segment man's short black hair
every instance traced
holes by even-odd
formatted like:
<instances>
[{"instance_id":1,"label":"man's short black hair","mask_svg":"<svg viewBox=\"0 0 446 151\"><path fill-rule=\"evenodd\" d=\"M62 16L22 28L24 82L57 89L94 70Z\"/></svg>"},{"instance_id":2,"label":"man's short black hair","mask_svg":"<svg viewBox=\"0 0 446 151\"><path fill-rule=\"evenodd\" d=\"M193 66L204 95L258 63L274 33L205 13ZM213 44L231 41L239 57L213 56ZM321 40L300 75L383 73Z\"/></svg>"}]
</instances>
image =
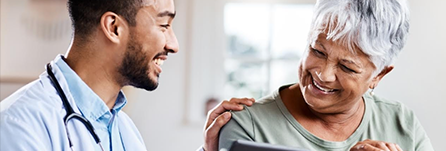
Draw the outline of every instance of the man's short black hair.
<instances>
[{"instance_id":1,"label":"man's short black hair","mask_svg":"<svg viewBox=\"0 0 446 151\"><path fill-rule=\"evenodd\" d=\"M85 40L91 33L99 24L102 15L108 11L113 12L124 18L128 22L130 26L136 26L136 21L135 17L138 11L143 5L143 0L68 0L68 8L72 22L72 25L74 29L75 35Z\"/></svg>"}]
</instances>

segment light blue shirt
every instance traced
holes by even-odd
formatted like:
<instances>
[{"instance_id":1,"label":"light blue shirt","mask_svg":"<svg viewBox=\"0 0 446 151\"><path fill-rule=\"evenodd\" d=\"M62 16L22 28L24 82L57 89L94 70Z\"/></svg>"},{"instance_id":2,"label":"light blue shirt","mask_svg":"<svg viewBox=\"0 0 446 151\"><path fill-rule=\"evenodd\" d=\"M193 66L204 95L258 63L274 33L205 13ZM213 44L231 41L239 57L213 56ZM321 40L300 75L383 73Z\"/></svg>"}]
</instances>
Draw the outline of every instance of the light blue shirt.
<instances>
[{"instance_id":1,"label":"light blue shirt","mask_svg":"<svg viewBox=\"0 0 446 151\"><path fill-rule=\"evenodd\" d=\"M61 99L45 71L39 78L23 87L1 102L0 141L0 150L66 150L70 150L67 137L66 129L63 119L66 113L62 103ZM80 78L65 62L60 54L51 64L56 77L75 112L80 113L93 124L96 132L100 138L104 149L118 151L122 150L135 151L146 150L142 137L131 119L121 110L127 102L125 97L121 91L112 110L109 110L105 104ZM91 135L82 123L74 119L69 121L67 126L73 145L73 149L81 151L100 150L99 145L97 145Z\"/></svg>"}]
</instances>

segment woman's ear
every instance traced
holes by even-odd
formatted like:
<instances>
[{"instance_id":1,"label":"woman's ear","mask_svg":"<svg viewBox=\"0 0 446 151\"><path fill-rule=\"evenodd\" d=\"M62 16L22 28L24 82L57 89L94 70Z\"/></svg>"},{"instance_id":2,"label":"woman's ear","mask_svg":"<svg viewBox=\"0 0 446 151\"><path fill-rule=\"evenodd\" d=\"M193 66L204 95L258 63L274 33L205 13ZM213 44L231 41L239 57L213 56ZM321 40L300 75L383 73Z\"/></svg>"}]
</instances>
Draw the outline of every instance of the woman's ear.
<instances>
[{"instance_id":1,"label":"woman's ear","mask_svg":"<svg viewBox=\"0 0 446 151\"><path fill-rule=\"evenodd\" d=\"M394 68L394 67L395 66L392 65L388 66L384 67L384 68L378 75L373 78L370 86L369 87L370 89L374 89L378 84L384 76L391 72Z\"/></svg>"},{"instance_id":2,"label":"woman's ear","mask_svg":"<svg viewBox=\"0 0 446 151\"><path fill-rule=\"evenodd\" d=\"M102 30L104 34L111 42L116 43L120 43L123 38L126 38L122 35L124 35L124 32L128 30L128 27L126 22L118 15L112 12L105 12L101 17L100 23L100 27Z\"/></svg>"}]
</instances>

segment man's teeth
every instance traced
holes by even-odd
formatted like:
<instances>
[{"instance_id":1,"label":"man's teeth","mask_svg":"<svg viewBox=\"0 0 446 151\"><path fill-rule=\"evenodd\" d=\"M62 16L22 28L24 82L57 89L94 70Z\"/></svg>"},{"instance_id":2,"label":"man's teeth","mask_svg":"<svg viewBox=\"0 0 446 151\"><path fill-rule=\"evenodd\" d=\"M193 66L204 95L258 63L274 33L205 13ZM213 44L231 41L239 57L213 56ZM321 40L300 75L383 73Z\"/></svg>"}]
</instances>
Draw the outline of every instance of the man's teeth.
<instances>
[{"instance_id":1,"label":"man's teeth","mask_svg":"<svg viewBox=\"0 0 446 151\"><path fill-rule=\"evenodd\" d=\"M160 66L163 65L164 61L165 60L159 59L155 59L154 62L155 64Z\"/></svg>"},{"instance_id":2,"label":"man's teeth","mask_svg":"<svg viewBox=\"0 0 446 151\"><path fill-rule=\"evenodd\" d=\"M332 92L335 90L333 89L327 89L323 88L317 84L317 83L313 81L314 85L319 89L326 92Z\"/></svg>"}]
</instances>

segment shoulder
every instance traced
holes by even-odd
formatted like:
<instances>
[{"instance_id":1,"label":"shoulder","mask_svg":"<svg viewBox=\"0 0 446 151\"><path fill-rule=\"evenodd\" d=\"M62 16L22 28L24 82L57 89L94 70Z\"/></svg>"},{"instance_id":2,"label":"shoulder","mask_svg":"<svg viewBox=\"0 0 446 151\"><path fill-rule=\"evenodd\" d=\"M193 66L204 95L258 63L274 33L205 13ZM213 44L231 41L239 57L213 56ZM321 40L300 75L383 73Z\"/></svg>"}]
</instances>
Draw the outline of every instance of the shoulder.
<instances>
[{"instance_id":1,"label":"shoulder","mask_svg":"<svg viewBox=\"0 0 446 151\"><path fill-rule=\"evenodd\" d=\"M47 117L47 115L52 114L60 114L62 109L62 105L61 101L57 98L57 94L53 94L45 89L43 85L41 80L36 80L26 85L18 90L1 102L1 114L2 118L9 119L13 119L17 121L30 122Z\"/></svg>"},{"instance_id":2,"label":"shoulder","mask_svg":"<svg viewBox=\"0 0 446 151\"><path fill-rule=\"evenodd\" d=\"M376 136L387 136L382 139L397 138L392 141L399 141L399 144L405 144L406 147L413 146L414 150L433 150L429 139L419 121L412 110L399 101L395 101L376 96L366 96L367 105L371 106L366 108L371 110L371 117L370 122L369 129L375 129L374 133L380 133Z\"/></svg>"},{"instance_id":3,"label":"shoulder","mask_svg":"<svg viewBox=\"0 0 446 151\"><path fill-rule=\"evenodd\" d=\"M117 117L117 118L119 122L120 128L121 126L127 130L130 130L135 132L139 134L138 130L131 118L123 111L119 111Z\"/></svg>"},{"instance_id":4,"label":"shoulder","mask_svg":"<svg viewBox=\"0 0 446 151\"><path fill-rule=\"evenodd\" d=\"M0 139L1 143L10 145L3 145L1 150L16 150L18 146L32 150L51 150L51 139L57 140L57 136L61 136L60 132L64 130L63 124L63 116L66 114L62 107L62 103L58 99L51 96L50 92L46 91L38 79L23 87L1 102L1 112L0 131L2 139Z\"/></svg>"},{"instance_id":5,"label":"shoulder","mask_svg":"<svg viewBox=\"0 0 446 151\"><path fill-rule=\"evenodd\" d=\"M259 100L258 100L251 106L250 107L246 106L244 108L242 111L233 111L232 114L232 118L240 124L242 125L246 124L251 125L251 122L254 121L262 119L264 119L260 121L265 121L265 119L274 118L282 114L277 104L278 98L277 99L278 96L274 94L271 94Z\"/></svg>"},{"instance_id":6,"label":"shoulder","mask_svg":"<svg viewBox=\"0 0 446 151\"><path fill-rule=\"evenodd\" d=\"M371 108L374 113L384 113L393 115L406 116L413 116L413 111L399 101L393 100L388 99L374 95L375 96L365 96L367 101L369 101L369 103L367 104L371 105Z\"/></svg>"},{"instance_id":7,"label":"shoulder","mask_svg":"<svg viewBox=\"0 0 446 151\"><path fill-rule=\"evenodd\" d=\"M122 110L118 112L118 119L124 121L124 122L128 122L133 123L133 122L129 116L123 111Z\"/></svg>"},{"instance_id":8,"label":"shoulder","mask_svg":"<svg viewBox=\"0 0 446 151\"><path fill-rule=\"evenodd\" d=\"M371 110L372 121L375 123L379 123L383 126L387 126L394 127L399 130L403 133L410 133L415 127L415 125L419 122L415 116L414 112L402 103L398 101L386 99L382 97L376 96L366 96L367 105L370 105L366 108Z\"/></svg>"},{"instance_id":9,"label":"shoulder","mask_svg":"<svg viewBox=\"0 0 446 151\"><path fill-rule=\"evenodd\" d=\"M144 142L139 131L136 126L128 115L123 111L119 111L117 117L119 124L119 129L124 140L126 138L131 138L131 140L137 139L138 140L143 144L144 144ZM122 133L122 131L125 131L125 133ZM133 143L135 143L134 141Z\"/></svg>"}]
</instances>

